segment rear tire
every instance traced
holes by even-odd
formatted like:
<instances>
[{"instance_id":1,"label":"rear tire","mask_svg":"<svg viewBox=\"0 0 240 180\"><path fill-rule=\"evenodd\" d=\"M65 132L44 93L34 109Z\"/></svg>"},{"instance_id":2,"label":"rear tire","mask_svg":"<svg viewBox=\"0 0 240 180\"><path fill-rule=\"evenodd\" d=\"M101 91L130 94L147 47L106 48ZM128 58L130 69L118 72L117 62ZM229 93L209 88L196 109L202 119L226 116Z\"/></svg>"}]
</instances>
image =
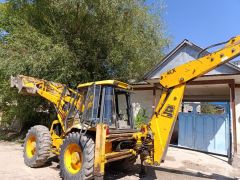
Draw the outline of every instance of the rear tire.
<instances>
[{"instance_id":1,"label":"rear tire","mask_svg":"<svg viewBox=\"0 0 240 180\"><path fill-rule=\"evenodd\" d=\"M24 156L23 154L25 164L30 167L40 167L44 165L48 159L50 155L51 145L51 138L50 133L47 127L40 125L36 125L29 129L29 130L26 136L24 144Z\"/></svg>"},{"instance_id":2,"label":"rear tire","mask_svg":"<svg viewBox=\"0 0 240 180\"><path fill-rule=\"evenodd\" d=\"M94 178L93 177L94 169L94 158L95 144L93 139L88 135L82 135L81 136L79 132L73 132L66 136L66 137L61 147L60 158L60 177L63 179L70 180L68 179L74 180L84 179L82 180Z\"/></svg>"}]
</instances>

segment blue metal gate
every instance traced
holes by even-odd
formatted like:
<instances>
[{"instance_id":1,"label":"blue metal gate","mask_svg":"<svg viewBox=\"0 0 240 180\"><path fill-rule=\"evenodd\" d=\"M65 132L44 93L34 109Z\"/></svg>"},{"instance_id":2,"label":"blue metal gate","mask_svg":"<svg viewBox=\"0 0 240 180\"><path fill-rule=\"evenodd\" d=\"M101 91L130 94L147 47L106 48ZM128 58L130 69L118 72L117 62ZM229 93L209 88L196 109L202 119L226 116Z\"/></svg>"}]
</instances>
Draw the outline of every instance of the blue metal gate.
<instances>
[{"instance_id":1,"label":"blue metal gate","mask_svg":"<svg viewBox=\"0 0 240 180\"><path fill-rule=\"evenodd\" d=\"M187 147L193 149L215 153L225 155L229 155L230 149L230 130L229 103L188 103L184 102L183 105L182 112L180 112L178 117L179 123L179 132L178 145L180 146Z\"/></svg>"}]
</instances>

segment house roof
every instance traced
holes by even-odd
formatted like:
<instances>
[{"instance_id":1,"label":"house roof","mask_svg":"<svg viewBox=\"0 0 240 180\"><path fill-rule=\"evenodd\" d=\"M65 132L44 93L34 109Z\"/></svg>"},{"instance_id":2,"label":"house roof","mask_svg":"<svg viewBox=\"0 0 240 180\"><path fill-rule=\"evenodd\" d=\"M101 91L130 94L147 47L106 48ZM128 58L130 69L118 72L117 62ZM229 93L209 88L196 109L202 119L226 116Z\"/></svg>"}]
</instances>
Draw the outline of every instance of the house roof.
<instances>
[{"instance_id":1,"label":"house roof","mask_svg":"<svg viewBox=\"0 0 240 180\"><path fill-rule=\"evenodd\" d=\"M191 48L195 49L200 52L201 51L204 49L186 39L185 39L171 51L163 58L161 62L160 62L156 65L148 72L143 76L143 79L146 80L150 78L152 74L153 75L167 60L175 54L182 48L185 46L191 46ZM240 68L233 64L228 62L228 63L224 64L227 66L239 72L240 74ZM209 54L209 52L208 51L204 51L203 54Z\"/></svg>"}]
</instances>

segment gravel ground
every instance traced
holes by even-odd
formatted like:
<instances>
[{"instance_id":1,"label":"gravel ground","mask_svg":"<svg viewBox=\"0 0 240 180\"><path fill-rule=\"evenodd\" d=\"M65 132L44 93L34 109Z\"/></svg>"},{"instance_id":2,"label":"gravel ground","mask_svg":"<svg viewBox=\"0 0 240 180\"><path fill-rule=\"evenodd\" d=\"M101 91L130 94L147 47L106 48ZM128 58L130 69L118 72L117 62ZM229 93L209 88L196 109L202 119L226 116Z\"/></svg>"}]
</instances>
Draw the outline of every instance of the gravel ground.
<instances>
[{"instance_id":1,"label":"gravel ground","mask_svg":"<svg viewBox=\"0 0 240 180\"><path fill-rule=\"evenodd\" d=\"M147 167L147 175L144 179L165 179L169 180L182 179L239 179L240 175L240 169L235 169L227 163L227 159L217 156L209 155L202 153L186 150L174 148L169 147L167 158L164 163L162 163L160 167ZM52 157L49 162L45 167L39 168L30 168L26 166L23 161L22 152L23 149L20 144L0 141L0 180L44 180L48 179L55 180L59 180L59 171L58 160L56 157ZM132 168L125 172L116 172L112 166L106 170L106 175L105 179L111 180L115 179L130 180L135 180L140 179L138 174L140 170L140 162L138 161Z\"/></svg>"}]
</instances>

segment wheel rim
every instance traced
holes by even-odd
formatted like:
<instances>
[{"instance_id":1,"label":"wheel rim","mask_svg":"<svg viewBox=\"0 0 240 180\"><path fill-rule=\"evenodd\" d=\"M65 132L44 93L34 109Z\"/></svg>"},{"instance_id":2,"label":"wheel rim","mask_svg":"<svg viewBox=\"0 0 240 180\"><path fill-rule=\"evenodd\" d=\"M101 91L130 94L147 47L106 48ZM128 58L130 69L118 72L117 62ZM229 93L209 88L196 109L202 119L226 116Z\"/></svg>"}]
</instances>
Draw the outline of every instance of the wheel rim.
<instances>
[{"instance_id":1,"label":"wheel rim","mask_svg":"<svg viewBox=\"0 0 240 180\"><path fill-rule=\"evenodd\" d=\"M64 153L64 161L66 168L71 174L75 174L79 172L81 170L83 157L82 155L82 151L79 145L74 143L72 143L68 145Z\"/></svg>"},{"instance_id":2,"label":"wheel rim","mask_svg":"<svg viewBox=\"0 0 240 180\"><path fill-rule=\"evenodd\" d=\"M31 158L35 155L36 151L36 137L34 135L30 135L28 138L26 145L26 153L28 158Z\"/></svg>"}]
</instances>

